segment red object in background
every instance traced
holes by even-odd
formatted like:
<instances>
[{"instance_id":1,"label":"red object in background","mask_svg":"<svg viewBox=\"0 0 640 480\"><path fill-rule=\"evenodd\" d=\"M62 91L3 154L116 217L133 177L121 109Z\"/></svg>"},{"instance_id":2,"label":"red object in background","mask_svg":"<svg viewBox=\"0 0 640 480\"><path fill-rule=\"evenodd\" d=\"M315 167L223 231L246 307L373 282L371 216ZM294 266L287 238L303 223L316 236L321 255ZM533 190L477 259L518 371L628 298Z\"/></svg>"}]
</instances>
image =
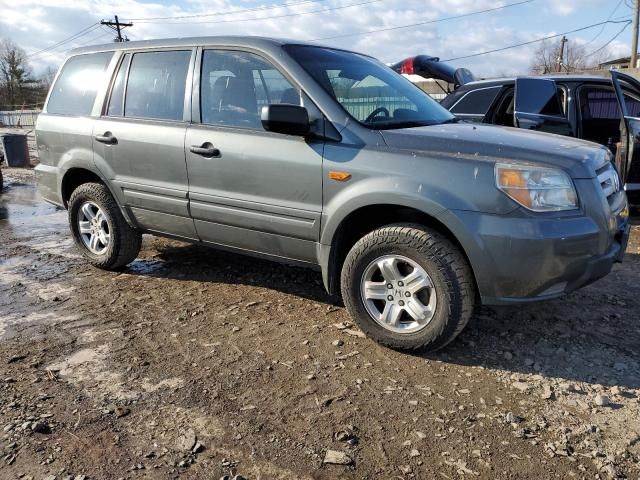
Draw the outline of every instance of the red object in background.
<instances>
[{"instance_id":1,"label":"red object in background","mask_svg":"<svg viewBox=\"0 0 640 480\"><path fill-rule=\"evenodd\" d=\"M414 57L410 57L412 58L408 58L402 63L401 70L400 74L414 74Z\"/></svg>"}]
</instances>

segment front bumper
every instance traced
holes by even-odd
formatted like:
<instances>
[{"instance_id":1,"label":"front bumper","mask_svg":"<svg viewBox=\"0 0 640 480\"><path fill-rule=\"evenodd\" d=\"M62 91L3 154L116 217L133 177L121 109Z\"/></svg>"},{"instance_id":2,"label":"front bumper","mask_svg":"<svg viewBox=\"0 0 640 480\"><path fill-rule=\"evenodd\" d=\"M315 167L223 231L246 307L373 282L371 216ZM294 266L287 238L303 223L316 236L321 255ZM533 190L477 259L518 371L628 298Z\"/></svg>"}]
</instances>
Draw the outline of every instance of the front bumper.
<instances>
[{"instance_id":1,"label":"front bumper","mask_svg":"<svg viewBox=\"0 0 640 480\"><path fill-rule=\"evenodd\" d=\"M460 240L468 256L475 275L482 303L488 305L507 305L553 299L602 278L610 272L615 262L622 261L627 245L630 229L626 199L622 193L618 206L611 211L608 204L602 205L601 215L570 214L563 216L549 216L530 214L519 210L509 215L495 215L464 211L449 212L462 222L470 237Z\"/></svg>"}]
</instances>

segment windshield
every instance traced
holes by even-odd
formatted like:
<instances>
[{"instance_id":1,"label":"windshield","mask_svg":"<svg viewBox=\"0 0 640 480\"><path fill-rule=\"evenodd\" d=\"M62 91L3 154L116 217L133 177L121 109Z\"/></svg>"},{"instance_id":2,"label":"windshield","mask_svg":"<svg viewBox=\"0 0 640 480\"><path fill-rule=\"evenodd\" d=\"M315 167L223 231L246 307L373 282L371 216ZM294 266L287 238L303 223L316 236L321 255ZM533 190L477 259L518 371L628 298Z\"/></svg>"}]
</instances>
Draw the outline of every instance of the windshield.
<instances>
[{"instance_id":1,"label":"windshield","mask_svg":"<svg viewBox=\"0 0 640 480\"><path fill-rule=\"evenodd\" d=\"M429 96L400 75L373 58L349 52L320 47L287 45L286 49L299 64L356 120L369 128L380 129L402 128L455 122L456 118Z\"/></svg>"}]
</instances>

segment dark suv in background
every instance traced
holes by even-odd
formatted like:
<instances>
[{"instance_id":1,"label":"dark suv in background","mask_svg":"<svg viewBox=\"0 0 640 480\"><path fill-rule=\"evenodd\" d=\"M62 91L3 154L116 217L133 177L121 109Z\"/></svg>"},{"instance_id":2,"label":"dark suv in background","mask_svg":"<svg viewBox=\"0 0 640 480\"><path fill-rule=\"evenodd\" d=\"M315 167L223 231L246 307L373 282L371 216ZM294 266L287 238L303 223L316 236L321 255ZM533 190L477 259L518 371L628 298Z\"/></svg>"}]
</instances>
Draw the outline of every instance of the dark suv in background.
<instances>
[{"instance_id":1,"label":"dark suv in background","mask_svg":"<svg viewBox=\"0 0 640 480\"><path fill-rule=\"evenodd\" d=\"M137 257L144 232L319 269L329 293L341 293L347 308L364 332L388 346L405 349L440 349L465 328L475 304L504 305L554 298L601 278L623 257L629 233L627 201L607 149L593 143L532 132L462 122L418 88L372 57L329 47L253 37L202 37L89 46L72 52L57 75L36 128L40 164L36 169L41 195L47 200L68 209L70 230L79 249L92 264L103 269L120 269Z\"/></svg>"},{"instance_id":2,"label":"dark suv in background","mask_svg":"<svg viewBox=\"0 0 640 480\"><path fill-rule=\"evenodd\" d=\"M554 75L530 77L504 78L476 81L472 73L462 68L455 68L434 57L419 55L397 63L392 67L400 73L412 74L444 81L453 86L453 90L439 103L459 118L474 122L529 129L575 137L595 142L608 147L614 155L616 164L624 182L630 202L640 205L640 146L634 148L629 145L639 141L636 135L640 130L640 81L619 71L611 71L611 77L588 75ZM624 102L621 113L622 97Z\"/></svg>"}]
</instances>

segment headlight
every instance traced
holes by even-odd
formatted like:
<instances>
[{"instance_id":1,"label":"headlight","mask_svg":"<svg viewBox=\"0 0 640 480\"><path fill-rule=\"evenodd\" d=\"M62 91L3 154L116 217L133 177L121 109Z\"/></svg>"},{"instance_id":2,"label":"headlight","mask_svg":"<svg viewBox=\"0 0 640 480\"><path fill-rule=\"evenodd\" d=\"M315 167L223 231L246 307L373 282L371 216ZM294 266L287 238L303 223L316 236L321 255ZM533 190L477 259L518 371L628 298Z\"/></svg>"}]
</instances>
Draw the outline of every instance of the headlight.
<instances>
[{"instance_id":1,"label":"headlight","mask_svg":"<svg viewBox=\"0 0 640 480\"><path fill-rule=\"evenodd\" d=\"M529 165L517 165L498 163L495 167L496 184L498 188L515 201L529 210L540 212L569 210L578 208L577 195L573 183L568 175L559 169Z\"/></svg>"}]
</instances>

